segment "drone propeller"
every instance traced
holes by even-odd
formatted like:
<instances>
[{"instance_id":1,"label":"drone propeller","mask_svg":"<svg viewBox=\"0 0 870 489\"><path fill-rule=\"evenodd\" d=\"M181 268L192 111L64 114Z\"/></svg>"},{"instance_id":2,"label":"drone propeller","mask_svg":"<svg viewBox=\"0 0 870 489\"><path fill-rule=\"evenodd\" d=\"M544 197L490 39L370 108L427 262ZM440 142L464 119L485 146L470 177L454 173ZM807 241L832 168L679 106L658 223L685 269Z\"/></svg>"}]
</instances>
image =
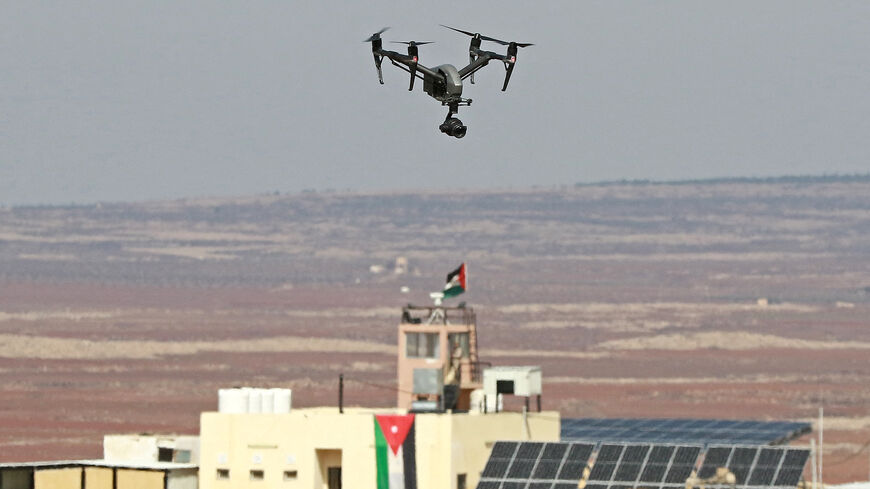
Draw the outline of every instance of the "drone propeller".
<instances>
[{"instance_id":1,"label":"drone propeller","mask_svg":"<svg viewBox=\"0 0 870 489\"><path fill-rule=\"evenodd\" d=\"M477 58L475 51L479 49L481 45L482 36L478 33L474 33L455 28L441 24L441 26L467 35L473 38L470 40L469 55L469 64L472 64ZM472 72L470 79L471 84L474 84L474 75Z\"/></svg>"},{"instance_id":2,"label":"drone propeller","mask_svg":"<svg viewBox=\"0 0 870 489\"><path fill-rule=\"evenodd\" d=\"M431 41L426 41L420 42L411 40L413 41L392 41L393 43L402 44L406 44L408 47L408 54L411 59L409 64L410 72L410 78L409 91L412 91L414 86L416 75L416 68L418 60L419 59L417 46L434 43Z\"/></svg>"},{"instance_id":3,"label":"drone propeller","mask_svg":"<svg viewBox=\"0 0 870 489\"><path fill-rule=\"evenodd\" d=\"M362 42L372 42L377 40L381 40L380 35L389 29L389 27L384 27L379 31L373 34L367 39Z\"/></svg>"},{"instance_id":4,"label":"drone propeller","mask_svg":"<svg viewBox=\"0 0 870 489\"><path fill-rule=\"evenodd\" d=\"M478 33L474 33L455 28L446 25L440 24L441 26L467 35L473 37L477 37L481 35Z\"/></svg>"},{"instance_id":5,"label":"drone propeller","mask_svg":"<svg viewBox=\"0 0 870 489\"><path fill-rule=\"evenodd\" d=\"M464 34L476 39L484 40L494 42L502 45L507 46L511 44L515 44L519 47L525 47L532 46L532 43L514 43L482 35L479 33L474 33L441 24L441 26Z\"/></svg>"},{"instance_id":6,"label":"drone propeller","mask_svg":"<svg viewBox=\"0 0 870 489\"><path fill-rule=\"evenodd\" d=\"M508 47L508 58L505 62L505 66L507 71L504 85L502 91L506 90L510 77L512 73L514 64L516 60L517 48L532 46L532 43L524 43L510 42L482 35L479 33L474 33L441 24L441 26L472 37L469 49L469 56L470 64L474 62L477 58L476 51L480 49L482 40L494 42ZM472 74L470 80L473 85L474 82L474 75Z\"/></svg>"}]
</instances>

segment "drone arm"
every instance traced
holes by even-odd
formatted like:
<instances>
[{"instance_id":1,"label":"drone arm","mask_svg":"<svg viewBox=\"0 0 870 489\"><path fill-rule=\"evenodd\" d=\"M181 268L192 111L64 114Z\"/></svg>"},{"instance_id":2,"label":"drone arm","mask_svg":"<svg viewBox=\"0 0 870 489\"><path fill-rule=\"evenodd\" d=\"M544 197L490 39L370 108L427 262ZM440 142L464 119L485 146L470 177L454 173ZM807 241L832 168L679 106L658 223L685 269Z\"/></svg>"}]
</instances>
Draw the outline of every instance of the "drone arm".
<instances>
[{"instance_id":1,"label":"drone arm","mask_svg":"<svg viewBox=\"0 0 870 489\"><path fill-rule=\"evenodd\" d=\"M395 66L403 70L408 73L412 73L412 69L407 66L403 64L401 64L390 58L391 63ZM414 72L414 75L421 80L425 78L419 73ZM419 70L420 66L419 64L416 71L421 71L420 68Z\"/></svg>"},{"instance_id":2,"label":"drone arm","mask_svg":"<svg viewBox=\"0 0 870 489\"><path fill-rule=\"evenodd\" d=\"M471 50L471 54L478 56L477 59L459 71L461 79L471 76L477 71L488 64L489 60L498 60L505 64L506 73L502 91L506 91L509 82L516 62L516 48L510 49L507 57L496 53L474 49Z\"/></svg>"},{"instance_id":3,"label":"drone arm","mask_svg":"<svg viewBox=\"0 0 870 489\"><path fill-rule=\"evenodd\" d=\"M409 71L412 64L416 64L416 71L422 72L426 75L434 77L441 77L442 75L435 71L419 63L415 63L411 57L393 51L383 50L379 50L376 54L389 58L393 64L407 71Z\"/></svg>"},{"instance_id":4,"label":"drone arm","mask_svg":"<svg viewBox=\"0 0 870 489\"><path fill-rule=\"evenodd\" d=\"M464 80L488 64L491 59L500 59L504 57L495 53L484 51L478 51L476 50L472 53L478 57L468 65L459 70L460 79Z\"/></svg>"}]
</instances>

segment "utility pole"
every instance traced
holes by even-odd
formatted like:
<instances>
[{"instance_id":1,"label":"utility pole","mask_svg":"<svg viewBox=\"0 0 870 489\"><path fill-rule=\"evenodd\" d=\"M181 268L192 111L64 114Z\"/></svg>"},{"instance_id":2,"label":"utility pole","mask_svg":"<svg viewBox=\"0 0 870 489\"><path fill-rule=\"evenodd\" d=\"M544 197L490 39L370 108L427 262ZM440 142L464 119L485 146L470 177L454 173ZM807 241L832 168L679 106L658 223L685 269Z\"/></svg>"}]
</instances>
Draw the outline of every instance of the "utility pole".
<instances>
[{"instance_id":1,"label":"utility pole","mask_svg":"<svg viewBox=\"0 0 870 489\"><path fill-rule=\"evenodd\" d=\"M824 408L820 406L819 411L819 484L823 486L823 463L824 441Z\"/></svg>"}]
</instances>

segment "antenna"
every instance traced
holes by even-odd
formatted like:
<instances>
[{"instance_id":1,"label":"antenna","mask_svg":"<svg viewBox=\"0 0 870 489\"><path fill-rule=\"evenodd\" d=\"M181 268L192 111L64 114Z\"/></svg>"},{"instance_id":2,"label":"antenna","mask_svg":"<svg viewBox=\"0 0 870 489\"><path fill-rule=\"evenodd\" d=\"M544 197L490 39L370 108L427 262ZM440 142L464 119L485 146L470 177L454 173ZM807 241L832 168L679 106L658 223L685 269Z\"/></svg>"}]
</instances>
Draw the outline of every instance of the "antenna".
<instances>
[{"instance_id":1,"label":"antenna","mask_svg":"<svg viewBox=\"0 0 870 489\"><path fill-rule=\"evenodd\" d=\"M442 306L442 302L444 298L444 293L442 292L433 292L429 294L430 298L433 300L434 306L438 307Z\"/></svg>"}]
</instances>

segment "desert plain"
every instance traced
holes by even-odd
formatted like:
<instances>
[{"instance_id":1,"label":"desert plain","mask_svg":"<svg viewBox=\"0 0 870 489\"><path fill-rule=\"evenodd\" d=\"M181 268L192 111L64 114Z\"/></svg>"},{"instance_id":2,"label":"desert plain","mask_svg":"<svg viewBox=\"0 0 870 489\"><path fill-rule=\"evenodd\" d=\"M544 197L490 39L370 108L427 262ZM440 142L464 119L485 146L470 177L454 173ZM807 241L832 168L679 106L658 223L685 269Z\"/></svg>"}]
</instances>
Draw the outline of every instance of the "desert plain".
<instances>
[{"instance_id":1,"label":"desert plain","mask_svg":"<svg viewBox=\"0 0 870 489\"><path fill-rule=\"evenodd\" d=\"M825 413L825 481L867 480L870 463L870 177L821 177L664 183L626 182L546 188L393 193L317 192L135 203L0 208L0 462L99 458L104 433L197 433L200 412L216 409L218 388L246 385L293 388L293 407L336 405L339 373L346 377L345 403L387 407L395 404L396 329L403 304L429 305L428 293L442 288L446 273L462 262L469 264L469 291L459 298L477 311L480 358L497 365L542 365L545 380L543 406L567 417L679 417L815 421L821 406ZM407 258L407 273L394 273L398 257ZM808 436L792 443L808 445Z\"/></svg>"}]
</instances>

